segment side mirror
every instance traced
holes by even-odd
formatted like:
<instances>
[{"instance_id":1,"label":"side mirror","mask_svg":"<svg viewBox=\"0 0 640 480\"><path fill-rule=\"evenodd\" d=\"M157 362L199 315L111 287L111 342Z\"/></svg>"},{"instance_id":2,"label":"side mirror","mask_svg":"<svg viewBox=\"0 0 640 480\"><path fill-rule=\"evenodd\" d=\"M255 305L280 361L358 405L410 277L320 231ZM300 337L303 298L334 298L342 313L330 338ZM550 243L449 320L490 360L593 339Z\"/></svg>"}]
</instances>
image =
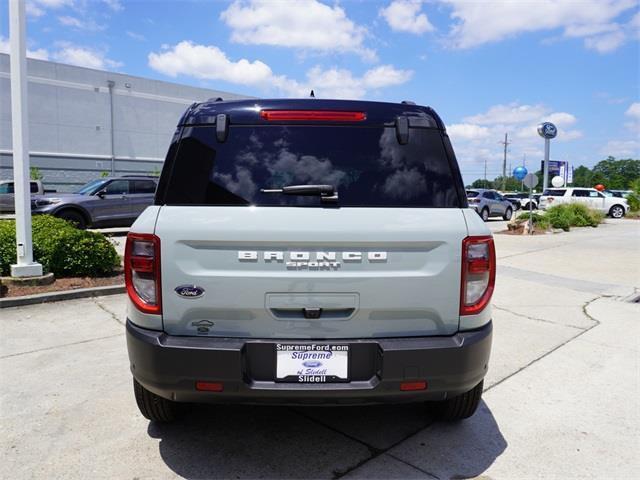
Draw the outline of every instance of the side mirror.
<instances>
[{"instance_id":1,"label":"side mirror","mask_svg":"<svg viewBox=\"0 0 640 480\"><path fill-rule=\"evenodd\" d=\"M97 196L101 198L104 198L107 193L107 192L104 188L96 193L96 197Z\"/></svg>"}]
</instances>

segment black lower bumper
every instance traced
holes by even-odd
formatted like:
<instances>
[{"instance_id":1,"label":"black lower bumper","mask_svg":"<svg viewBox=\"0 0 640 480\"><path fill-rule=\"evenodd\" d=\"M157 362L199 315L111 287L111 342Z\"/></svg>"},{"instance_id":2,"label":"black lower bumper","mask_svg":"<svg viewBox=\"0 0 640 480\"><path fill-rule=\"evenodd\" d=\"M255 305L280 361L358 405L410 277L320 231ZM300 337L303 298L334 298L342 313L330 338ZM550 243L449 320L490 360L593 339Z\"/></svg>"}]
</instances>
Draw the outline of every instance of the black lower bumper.
<instances>
[{"instance_id":1,"label":"black lower bumper","mask_svg":"<svg viewBox=\"0 0 640 480\"><path fill-rule=\"evenodd\" d=\"M480 382L486 374L491 347L492 327L491 322L480 329L444 337L395 338L329 341L311 341L289 340L279 343L331 343L348 344L350 349L349 369L351 381L347 383L304 384L275 382L275 340L199 337L179 337L140 328L127 321L127 344L132 372L136 380L149 390L167 399L183 402L258 403L285 404L348 404L395 403L445 399L468 391ZM195 390L196 381L224 383L222 392L206 392ZM411 381L427 381L427 389L418 391L400 391L400 383Z\"/></svg>"}]
</instances>

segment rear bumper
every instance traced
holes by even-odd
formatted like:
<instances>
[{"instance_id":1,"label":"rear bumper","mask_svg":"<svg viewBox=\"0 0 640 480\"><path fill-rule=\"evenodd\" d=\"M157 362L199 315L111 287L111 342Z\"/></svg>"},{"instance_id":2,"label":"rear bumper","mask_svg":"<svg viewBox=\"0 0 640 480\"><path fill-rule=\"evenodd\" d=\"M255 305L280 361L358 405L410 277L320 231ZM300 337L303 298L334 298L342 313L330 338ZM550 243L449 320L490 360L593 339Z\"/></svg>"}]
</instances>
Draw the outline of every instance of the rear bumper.
<instances>
[{"instance_id":1,"label":"rear bumper","mask_svg":"<svg viewBox=\"0 0 640 480\"><path fill-rule=\"evenodd\" d=\"M274 382L275 364L275 340L199 337L179 337L140 328L127 321L127 344L132 375L147 389L165 398L180 402L226 403L317 404L348 404L395 403L445 399L470 390L481 381L487 372L492 336L492 322L477 330L444 337L428 337L322 341L285 340L279 343L330 343L349 344L351 352L350 363L351 381L347 383L303 384ZM223 382L223 392L202 392L195 389L196 381ZM419 391L400 391L400 382L426 380L428 389Z\"/></svg>"}]
</instances>

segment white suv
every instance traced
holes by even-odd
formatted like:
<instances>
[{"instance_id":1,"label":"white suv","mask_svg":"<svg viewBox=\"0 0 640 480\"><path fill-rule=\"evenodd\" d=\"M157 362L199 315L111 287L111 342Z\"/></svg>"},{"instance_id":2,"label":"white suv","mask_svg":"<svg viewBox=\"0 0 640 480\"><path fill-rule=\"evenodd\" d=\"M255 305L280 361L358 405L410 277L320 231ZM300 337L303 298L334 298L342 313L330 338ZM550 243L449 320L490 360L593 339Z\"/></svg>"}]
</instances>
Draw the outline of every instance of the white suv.
<instances>
[{"instance_id":1,"label":"white suv","mask_svg":"<svg viewBox=\"0 0 640 480\"><path fill-rule=\"evenodd\" d=\"M614 218L622 218L630 210L626 198L610 197L595 189L591 188L553 188L551 189L546 189L540 199L539 208L543 210L554 205L570 203L583 203L589 207L600 211Z\"/></svg>"}]
</instances>

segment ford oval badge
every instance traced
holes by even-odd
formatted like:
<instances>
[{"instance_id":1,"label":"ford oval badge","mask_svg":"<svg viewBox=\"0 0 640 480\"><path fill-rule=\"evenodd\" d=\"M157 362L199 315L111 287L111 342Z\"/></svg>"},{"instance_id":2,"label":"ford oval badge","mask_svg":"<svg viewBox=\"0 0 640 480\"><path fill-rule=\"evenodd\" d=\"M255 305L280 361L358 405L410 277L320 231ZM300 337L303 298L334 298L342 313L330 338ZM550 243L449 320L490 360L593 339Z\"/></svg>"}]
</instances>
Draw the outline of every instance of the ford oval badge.
<instances>
[{"instance_id":1,"label":"ford oval badge","mask_svg":"<svg viewBox=\"0 0 640 480\"><path fill-rule=\"evenodd\" d=\"M194 285L181 285L175 288L175 292L181 297L186 298L198 298L202 296L205 292L204 288Z\"/></svg>"},{"instance_id":2,"label":"ford oval badge","mask_svg":"<svg viewBox=\"0 0 640 480\"><path fill-rule=\"evenodd\" d=\"M323 364L319 361L315 360L308 360L303 362L303 365L308 368L317 368L321 366Z\"/></svg>"}]
</instances>

